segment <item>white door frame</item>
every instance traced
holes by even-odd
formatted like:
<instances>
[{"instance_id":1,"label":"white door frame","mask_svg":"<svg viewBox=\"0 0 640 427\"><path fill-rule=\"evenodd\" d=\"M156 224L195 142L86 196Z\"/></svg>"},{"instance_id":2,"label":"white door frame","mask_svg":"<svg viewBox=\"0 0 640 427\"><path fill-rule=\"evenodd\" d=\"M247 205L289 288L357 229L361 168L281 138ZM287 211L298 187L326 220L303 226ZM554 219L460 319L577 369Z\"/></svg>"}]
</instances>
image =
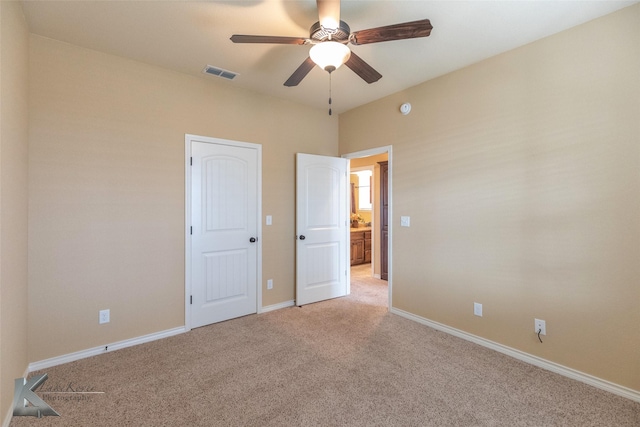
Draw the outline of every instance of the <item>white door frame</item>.
<instances>
[{"instance_id":1,"label":"white door frame","mask_svg":"<svg viewBox=\"0 0 640 427\"><path fill-rule=\"evenodd\" d=\"M258 158L257 171L258 188L257 189L257 234L258 238L257 245L257 278L256 283L257 313L262 313L263 309L262 304L262 200L262 146L258 144L201 136L190 134L185 134L185 296L185 331L191 331L191 303L190 299L192 289L191 276L191 212L191 194L192 190L191 173L192 142L194 141L215 144L219 144L256 149Z\"/></svg>"},{"instance_id":2,"label":"white door frame","mask_svg":"<svg viewBox=\"0 0 640 427\"><path fill-rule=\"evenodd\" d=\"M392 171L392 145L369 149L361 151L344 154L341 157L349 159L368 157L388 153L388 199L389 203L388 210L388 280L388 310L392 310L392 282L393 274L392 251L393 227L392 214L393 210Z\"/></svg>"}]
</instances>

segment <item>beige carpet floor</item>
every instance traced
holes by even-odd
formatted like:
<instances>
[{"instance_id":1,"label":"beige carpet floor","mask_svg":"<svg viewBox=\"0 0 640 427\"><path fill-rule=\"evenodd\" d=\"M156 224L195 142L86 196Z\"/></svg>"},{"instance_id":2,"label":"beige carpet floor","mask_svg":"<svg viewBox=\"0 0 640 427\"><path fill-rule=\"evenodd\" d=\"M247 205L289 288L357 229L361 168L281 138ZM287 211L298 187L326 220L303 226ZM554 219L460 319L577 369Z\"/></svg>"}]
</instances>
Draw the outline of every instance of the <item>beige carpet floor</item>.
<instances>
[{"instance_id":1,"label":"beige carpet floor","mask_svg":"<svg viewBox=\"0 0 640 427\"><path fill-rule=\"evenodd\" d=\"M640 426L640 404L529 365L501 354L394 315L387 311L387 283L368 277L367 265L354 270L351 296L297 308L293 307L259 315L253 315L196 329L188 333L47 369L49 378L43 387L53 390L69 387L103 393L86 394L37 392L62 416L45 418L13 417L12 426L446 426Z\"/></svg>"}]
</instances>

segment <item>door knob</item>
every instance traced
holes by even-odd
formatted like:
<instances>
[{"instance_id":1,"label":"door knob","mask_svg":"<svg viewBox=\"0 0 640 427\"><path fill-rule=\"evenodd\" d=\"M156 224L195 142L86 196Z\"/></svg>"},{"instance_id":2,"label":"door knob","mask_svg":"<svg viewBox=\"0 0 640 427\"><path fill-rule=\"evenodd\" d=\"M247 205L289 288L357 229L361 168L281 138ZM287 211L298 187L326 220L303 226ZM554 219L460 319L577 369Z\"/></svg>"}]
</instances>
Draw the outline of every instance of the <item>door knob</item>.
<instances>
[{"instance_id":1,"label":"door knob","mask_svg":"<svg viewBox=\"0 0 640 427\"><path fill-rule=\"evenodd\" d=\"M250 240L251 244L252 243L256 242L257 239L253 237L251 237Z\"/></svg>"},{"instance_id":2,"label":"door knob","mask_svg":"<svg viewBox=\"0 0 640 427\"><path fill-rule=\"evenodd\" d=\"M299 239L300 237L300 240L305 240L305 236L304 235L300 235Z\"/></svg>"}]
</instances>

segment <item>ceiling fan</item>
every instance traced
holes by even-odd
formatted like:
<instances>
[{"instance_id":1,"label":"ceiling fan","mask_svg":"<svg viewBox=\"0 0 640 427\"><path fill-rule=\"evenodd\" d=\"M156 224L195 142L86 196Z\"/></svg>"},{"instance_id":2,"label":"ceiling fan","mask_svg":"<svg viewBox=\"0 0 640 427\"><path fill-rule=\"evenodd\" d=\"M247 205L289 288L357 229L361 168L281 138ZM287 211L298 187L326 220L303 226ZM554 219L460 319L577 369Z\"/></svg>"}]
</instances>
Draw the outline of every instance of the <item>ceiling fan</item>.
<instances>
[{"instance_id":1,"label":"ceiling fan","mask_svg":"<svg viewBox=\"0 0 640 427\"><path fill-rule=\"evenodd\" d=\"M260 43L281 44L312 45L307 59L298 67L284 84L286 86L297 86L316 64L326 71L331 73L343 64L347 66L365 81L370 84L379 80L383 76L348 48L346 44L358 45L429 36L433 27L428 19L409 22L352 32L346 22L340 20L340 0L317 0L319 20L311 26L309 38L297 37L250 35L233 35L230 40L235 43Z\"/></svg>"}]
</instances>

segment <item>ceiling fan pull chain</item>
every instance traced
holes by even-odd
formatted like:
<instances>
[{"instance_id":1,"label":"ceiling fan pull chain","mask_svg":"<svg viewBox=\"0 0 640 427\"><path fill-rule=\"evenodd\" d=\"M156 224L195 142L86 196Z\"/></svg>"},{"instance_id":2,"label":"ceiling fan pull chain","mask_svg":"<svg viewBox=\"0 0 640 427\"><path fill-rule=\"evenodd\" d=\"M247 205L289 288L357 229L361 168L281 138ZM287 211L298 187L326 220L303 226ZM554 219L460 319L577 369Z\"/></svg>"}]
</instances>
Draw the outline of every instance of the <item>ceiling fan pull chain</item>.
<instances>
[{"instance_id":1,"label":"ceiling fan pull chain","mask_svg":"<svg viewBox=\"0 0 640 427\"><path fill-rule=\"evenodd\" d=\"M332 115L332 111L331 107L332 101L331 82L331 73L329 73L330 78L329 91L329 101L328 99L329 105L329 113L330 117Z\"/></svg>"}]
</instances>

